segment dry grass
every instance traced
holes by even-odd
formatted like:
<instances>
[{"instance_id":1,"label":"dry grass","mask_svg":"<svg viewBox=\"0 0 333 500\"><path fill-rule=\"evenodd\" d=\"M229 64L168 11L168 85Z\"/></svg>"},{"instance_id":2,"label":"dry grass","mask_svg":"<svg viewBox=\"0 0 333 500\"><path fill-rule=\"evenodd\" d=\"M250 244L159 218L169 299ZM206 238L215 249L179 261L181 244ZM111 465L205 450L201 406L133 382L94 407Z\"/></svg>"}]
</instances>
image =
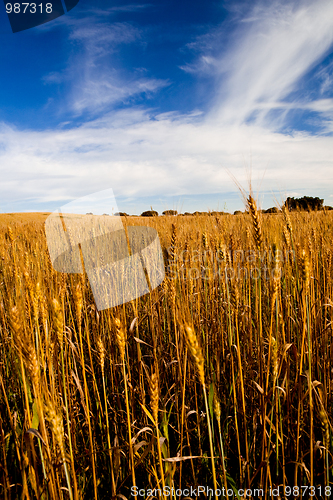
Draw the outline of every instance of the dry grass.
<instances>
[{"instance_id":1,"label":"dry grass","mask_svg":"<svg viewBox=\"0 0 333 500\"><path fill-rule=\"evenodd\" d=\"M164 283L150 294L119 307L97 312L87 276L56 273L49 260L43 223L48 214L0 215L0 497L6 499L93 499L109 499L119 494L131 499L131 487L135 484L139 488L186 487L204 485L221 488L263 488L263 498L269 498L269 487L303 485L322 486L322 495L316 489L316 498L324 497L324 487L332 484L332 318L333 314L332 285L333 215L329 212L264 215L259 218L253 199L248 198L250 213L239 216L214 216L142 218L125 219L127 225L149 225L157 229L165 255L166 275Z\"/></svg>"}]
</instances>

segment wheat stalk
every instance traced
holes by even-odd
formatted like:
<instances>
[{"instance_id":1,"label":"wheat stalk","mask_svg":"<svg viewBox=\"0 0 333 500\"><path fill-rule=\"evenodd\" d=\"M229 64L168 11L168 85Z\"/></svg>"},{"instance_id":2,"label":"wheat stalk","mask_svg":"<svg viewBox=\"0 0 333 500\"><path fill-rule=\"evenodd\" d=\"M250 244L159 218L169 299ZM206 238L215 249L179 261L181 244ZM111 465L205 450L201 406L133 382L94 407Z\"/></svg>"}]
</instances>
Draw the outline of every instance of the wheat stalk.
<instances>
[{"instance_id":1,"label":"wheat stalk","mask_svg":"<svg viewBox=\"0 0 333 500\"><path fill-rule=\"evenodd\" d=\"M252 196L253 195L249 194L247 201L248 208L250 213L253 227L254 235L255 242L258 250L260 250L263 242L261 224L261 219L258 212L256 202Z\"/></svg>"},{"instance_id":2,"label":"wheat stalk","mask_svg":"<svg viewBox=\"0 0 333 500\"><path fill-rule=\"evenodd\" d=\"M202 386L206 386L205 385L204 360L201 347L198 340L195 332L193 328L187 324L184 325L185 330L186 338L189 350L194 360L200 382Z\"/></svg>"}]
</instances>

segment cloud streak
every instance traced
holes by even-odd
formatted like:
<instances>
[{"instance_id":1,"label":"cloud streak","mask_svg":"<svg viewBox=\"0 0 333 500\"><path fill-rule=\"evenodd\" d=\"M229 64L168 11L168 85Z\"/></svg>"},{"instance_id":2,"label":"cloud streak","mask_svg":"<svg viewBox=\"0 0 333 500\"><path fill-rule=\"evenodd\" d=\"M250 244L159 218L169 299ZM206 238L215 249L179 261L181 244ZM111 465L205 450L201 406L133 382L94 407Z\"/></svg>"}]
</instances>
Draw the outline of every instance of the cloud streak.
<instances>
[{"instance_id":1,"label":"cloud streak","mask_svg":"<svg viewBox=\"0 0 333 500\"><path fill-rule=\"evenodd\" d=\"M6 149L0 153L1 164L6 166L5 180L2 184L2 200L19 199L31 197L45 203L79 197L112 186L116 196L129 197L224 192L235 191L235 186L225 170L230 170L245 185L247 181L244 165L248 166L249 156L252 151L252 174L255 181L263 178L262 189L268 191L272 189L282 193L292 190L306 189L325 192L327 197L333 180L331 152L333 143L330 137L313 137L301 133L290 136L275 133L252 126L250 130L245 126L236 129L219 127L208 122L194 120L185 116L155 120L146 112L138 110L115 113L75 129L39 132L14 130L8 127L3 127L0 134L0 142L6 144ZM316 174L316 185L314 189L314 170Z\"/></svg>"},{"instance_id":2,"label":"cloud streak","mask_svg":"<svg viewBox=\"0 0 333 500\"><path fill-rule=\"evenodd\" d=\"M294 91L302 78L326 56L333 43L332 19L333 15L333 3L327 0L321 0L314 2L274 2L268 5L256 4L251 12L237 24L227 40L222 26L204 36L199 37L197 41L187 46L201 53L196 62L181 67L186 71L193 73L215 75L220 88L219 95L215 101L211 116L223 123L238 126L250 119L262 127L270 127L269 111L279 106L286 109L281 103ZM332 77L326 74L322 88L327 89ZM215 49L219 39L223 50L219 55Z\"/></svg>"},{"instance_id":3,"label":"cloud streak","mask_svg":"<svg viewBox=\"0 0 333 500\"><path fill-rule=\"evenodd\" d=\"M146 99L161 89L169 85L169 81L146 76L138 75L138 71L129 73L126 69L120 66L117 54L121 46L136 43L142 43L140 30L128 23L102 23L93 18L79 20L69 24L69 40L72 44L73 50L66 68L62 73L54 72L44 76L43 80L45 84L54 84L65 83L68 89L66 100L62 104L62 112L70 110L76 118L85 114L96 116L101 113L110 110L112 106L130 103L131 99L140 97Z\"/></svg>"}]
</instances>

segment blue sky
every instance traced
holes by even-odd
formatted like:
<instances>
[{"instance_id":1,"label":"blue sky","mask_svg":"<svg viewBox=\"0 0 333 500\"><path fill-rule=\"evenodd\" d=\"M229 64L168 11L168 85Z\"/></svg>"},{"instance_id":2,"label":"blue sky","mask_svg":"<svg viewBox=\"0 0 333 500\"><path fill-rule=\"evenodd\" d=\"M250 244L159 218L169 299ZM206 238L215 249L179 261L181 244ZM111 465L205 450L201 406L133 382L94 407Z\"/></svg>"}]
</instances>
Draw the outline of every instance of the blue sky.
<instances>
[{"instance_id":1,"label":"blue sky","mask_svg":"<svg viewBox=\"0 0 333 500\"><path fill-rule=\"evenodd\" d=\"M319 196L333 206L333 4L330 0L251 2L244 1L160 0L147 3L131 1L81 1L67 14L41 26L17 33L9 33L2 11L0 15L0 151L1 185L0 212L52 211L72 200L112 187L120 210L138 214L151 206L160 212L171 207L182 211L207 210L235 210L243 207L233 176L246 188L250 177L262 206L266 208L288 196Z\"/></svg>"}]
</instances>

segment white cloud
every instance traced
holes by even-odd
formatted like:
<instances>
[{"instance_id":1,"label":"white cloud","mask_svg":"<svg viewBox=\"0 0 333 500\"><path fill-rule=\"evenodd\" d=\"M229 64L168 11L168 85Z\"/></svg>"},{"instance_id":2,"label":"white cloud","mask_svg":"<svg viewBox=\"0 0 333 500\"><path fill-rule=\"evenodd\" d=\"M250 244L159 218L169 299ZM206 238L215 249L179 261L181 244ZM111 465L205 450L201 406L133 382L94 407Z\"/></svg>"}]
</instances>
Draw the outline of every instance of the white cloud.
<instances>
[{"instance_id":1,"label":"white cloud","mask_svg":"<svg viewBox=\"0 0 333 500\"><path fill-rule=\"evenodd\" d=\"M244 165L248 165L250 154L252 163L252 177L255 182L262 179L261 188L265 191L273 190L282 193L307 189L310 196L314 191L329 189L333 182L332 159L332 139L328 137L312 137L306 134L297 133L294 137L263 130L259 127L245 125L237 128L221 127L203 120L195 122L187 117L169 118L154 120L145 112L133 109L133 117L129 111L113 113L104 118L71 130L52 130L41 132L15 130L4 126L0 133L0 142L6 144L6 150L0 153L3 179L1 190L2 200L18 199L33 197L43 202L74 198L110 187L114 190L116 196L129 197L222 192L227 193L236 189L226 171L226 167L246 186L247 180Z\"/></svg>"}]
</instances>

